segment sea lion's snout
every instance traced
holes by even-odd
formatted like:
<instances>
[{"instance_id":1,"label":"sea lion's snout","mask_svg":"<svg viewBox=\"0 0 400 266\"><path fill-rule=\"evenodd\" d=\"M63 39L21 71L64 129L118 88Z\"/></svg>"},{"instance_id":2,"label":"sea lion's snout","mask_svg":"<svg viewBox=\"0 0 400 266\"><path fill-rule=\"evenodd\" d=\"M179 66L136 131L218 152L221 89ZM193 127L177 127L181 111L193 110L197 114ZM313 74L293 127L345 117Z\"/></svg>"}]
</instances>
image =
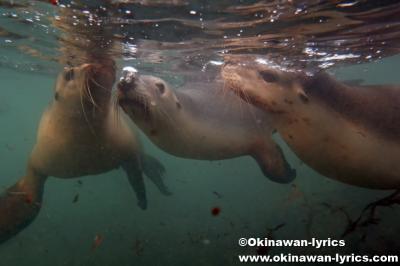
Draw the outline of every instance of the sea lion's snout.
<instances>
[{"instance_id":1,"label":"sea lion's snout","mask_svg":"<svg viewBox=\"0 0 400 266\"><path fill-rule=\"evenodd\" d=\"M120 78L120 82L132 83L137 77L137 72L138 72L134 67L126 66L128 67L124 67L122 71L122 77Z\"/></svg>"},{"instance_id":2,"label":"sea lion's snout","mask_svg":"<svg viewBox=\"0 0 400 266\"><path fill-rule=\"evenodd\" d=\"M118 83L118 88L120 91L121 92L125 93L130 89L134 89L135 81L137 80L138 76L137 72L138 72L135 68L128 66L123 68L121 77Z\"/></svg>"}]
</instances>

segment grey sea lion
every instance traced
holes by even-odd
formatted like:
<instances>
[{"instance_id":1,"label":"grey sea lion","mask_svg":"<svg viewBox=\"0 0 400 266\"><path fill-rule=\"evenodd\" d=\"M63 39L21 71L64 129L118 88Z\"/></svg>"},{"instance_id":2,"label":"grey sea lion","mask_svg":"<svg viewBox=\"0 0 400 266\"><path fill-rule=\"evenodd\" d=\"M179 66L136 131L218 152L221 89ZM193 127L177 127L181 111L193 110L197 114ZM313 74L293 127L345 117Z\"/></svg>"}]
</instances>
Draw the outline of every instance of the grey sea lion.
<instances>
[{"instance_id":1,"label":"grey sea lion","mask_svg":"<svg viewBox=\"0 0 400 266\"><path fill-rule=\"evenodd\" d=\"M307 164L322 174L349 184L376 189L400 189L400 86L350 86L336 80L324 72L309 77L303 73L280 70L262 63L248 62L240 64L225 64L221 72L227 88L239 95L248 102L253 104L269 113L279 133L298 156Z\"/></svg>"},{"instance_id":2,"label":"grey sea lion","mask_svg":"<svg viewBox=\"0 0 400 266\"><path fill-rule=\"evenodd\" d=\"M287 163L280 148L271 138L274 129L271 125L267 115L229 93L222 94L218 87L224 86L221 82L205 83L190 83L186 87L173 91L165 81L155 76L141 75L132 71L126 71L124 76L118 84L118 101L121 107L135 123L139 126L152 142L166 152L180 157L204 160L219 160L247 155L251 156L257 161L265 176L276 182L283 183L291 182L295 177L295 171Z\"/></svg>"},{"instance_id":3,"label":"grey sea lion","mask_svg":"<svg viewBox=\"0 0 400 266\"><path fill-rule=\"evenodd\" d=\"M115 108L111 100L111 91L115 78L115 71L113 62L102 63L84 64L78 67L66 68L59 76L57 80L54 99L49 107L42 116L37 135L37 140L30 157L25 175L14 185L5 191L0 198L0 243L5 241L16 234L33 221L41 208L44 186L48 176L63 178L70 178L103 173L122 166L128 177L129 181L137 195L139 208L145 209L147 205L144 182L142 176L142 171L155 183L162 193L168 195L168 190L161 179L164 172L163 166L154 158L143 153L139 140L126 124L121 117L115 115Z\"/></svg>"}]
</instances>

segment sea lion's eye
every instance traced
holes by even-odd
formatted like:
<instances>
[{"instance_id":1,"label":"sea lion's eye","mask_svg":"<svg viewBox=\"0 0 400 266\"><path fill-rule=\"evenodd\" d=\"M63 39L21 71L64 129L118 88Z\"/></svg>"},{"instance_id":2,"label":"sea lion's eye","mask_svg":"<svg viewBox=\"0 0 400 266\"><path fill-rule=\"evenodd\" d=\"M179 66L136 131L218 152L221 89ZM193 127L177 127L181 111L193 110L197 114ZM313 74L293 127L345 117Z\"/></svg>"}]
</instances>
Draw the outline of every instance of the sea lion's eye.
<instances>
[{"instance_id":1,"label":"sea lion's eye","mask_svg":"<svg viewBox=\"0 0 400 266\"><path fill-rule=\"evenodd\" d=\"M59 99L59 95L57 91L54 95L54 98L57 102Z\"/></svg>"},{"instance_id":2,"label":"sea lion's eye","mask_svg":"<svg viewBox=\"0 0 400 266\"><path fill-rule=\"evenodd\" d=\"M64 75L64 79L67 81L69 81L73 79L74 77L74 71L72 67L71 69L67 70Z\"/></svg>"},{"instance_id":3,"label":"sea lion's eye","mask_svg":"<svg viewBox=\"0 0 400 266\"><path fill-rule=\"evenodd\" d=\"M164 94L165 90L165 87L163 83L156 83L156 85L159 90L161 94Z\"/></svg>"},{"instance_id":4,"label":"sea lion's eye","mask_svg":"<svg viewBox=\"0 0 400 266\"><path fill-rule=\"evenodd\" d=\"M277 76L273 73L268 71L263 71L259 72L260 76L267 82L272 83L277 81L278 80Z\"/></svg>"}]
</instances>

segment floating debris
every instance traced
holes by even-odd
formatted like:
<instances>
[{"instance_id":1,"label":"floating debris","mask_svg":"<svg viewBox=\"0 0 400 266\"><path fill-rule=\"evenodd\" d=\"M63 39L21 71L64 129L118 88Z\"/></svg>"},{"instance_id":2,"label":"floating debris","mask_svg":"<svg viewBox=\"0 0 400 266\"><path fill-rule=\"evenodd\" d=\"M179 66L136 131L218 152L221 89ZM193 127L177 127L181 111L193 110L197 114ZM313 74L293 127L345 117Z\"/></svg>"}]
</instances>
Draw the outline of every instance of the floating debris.
<instances>
[{"instance_id":1,"label":"floating debris","mask_svg":"<svg viewBox=\"0 0 400 266\"><path fill-rule=\"evenodd\" d=\"M217 198L221 199L223 196L219 193L217 191L213 191L213 193L216 197L217 195Z\"/></svg>"},{"instance_id":2,"label":"floating debris","mask_svg":"<svg viewBox=\"0 0 400 266\"><path fill-rule=\"evenodd\" d=\"M293 184L291 185L292 189L290 193L286 199L285 198L284 204L287 205L288 205L304 197L304 194L296 184Z\"/></svg>"},{"instance_id":3,"label":"floating debris","mask_svg":"<svg viewBox=\"0 0 400 266\"><path fill-rule=\"evenodd\" d=\"M203 239L202 242L204 245L208 245L212 242L208 239Z\"/></svg>"},{"instance_id":4,"label":"floating debris","mask_svg":"<svg viewBox=\"0 0 400 266\"><path fill-rule=\"evenodd\" d=\"M214 216L218 216L220 213L221 212L221 208L219 207L213 207L211 210L211 214Z\"/></svg>"},{"instance_id":5,"label":"floating debris","mask_svg":"<svg viewBox=\"0 0 400 266\"><path fill-rule=\"evenodd\" d=\"M136 256L141 256L143 254L144 248L143 242L138 239L136 239L134 243L133 250Z\"/></svg>"},{"instance_id":6,"label":"floating debris","mask_svg":"<svg viewBox=\"0 0 400 266\"><path fill-rule=\"evenodd\" d=\"M77 203L79 200L79 193L77 193L73 199L72 203Z\"/></svg>"},{"instance_id":7,"label":"floating debris","mask_svg":"<svg viewBox=\"0 0 400 266\"><path fill-rule=\"evenodd\" d=\"M93 251L95 251L102 243L104 239L104 237L100 234L96 234L96 235L93 242L91 249Z\"/></svg>"},{"instance_id":8,"label":"floating debris","mask_svg":"<svg viewBox=\"0 0 400 266\"><path fill-rule=\"evenodd\" d=\"M344 237L356 231L357 228L362 227L366 227L370 225L375 225L379 223L380 219L376 217L376 210L378 206L385 207L389 207L396 204L400 204L400 190L397 190L388 196L381 199L368 204L362 211L358 218L353 221L348 214L344 212L348 220L348 225L346 229L342 235ZM367 214L367 218L363 219L365 214Z\"/></svg>"},{"instance_id":9,"label":"floating debris","mask_svg":"<svg viewBox=\"0 0 400 266\"><path fill-rule=\"evenodd\" d=\"M268 231L265 237L266 238L270 239L274 239L273 233L281 228L285 226L285 223L282 223L271 229L268 229ZM271 248L270 246L259 246L256 251L257 254L260 255L266 255L270 252Z\"/></svg>"}]
</instances>

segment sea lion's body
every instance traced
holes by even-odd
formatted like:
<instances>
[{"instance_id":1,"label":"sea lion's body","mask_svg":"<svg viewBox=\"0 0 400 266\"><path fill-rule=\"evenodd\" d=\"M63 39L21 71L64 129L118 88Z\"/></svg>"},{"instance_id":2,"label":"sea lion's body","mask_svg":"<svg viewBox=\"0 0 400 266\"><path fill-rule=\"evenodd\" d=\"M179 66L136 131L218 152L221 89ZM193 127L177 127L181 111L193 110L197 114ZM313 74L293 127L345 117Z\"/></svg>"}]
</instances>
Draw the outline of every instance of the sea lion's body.
<instances>
[{"instance_id":1,"label":"sea lion's body","mask_svg":"<svg viewBox=\"0 0 400 266\"><path fill-rule=\"evenodd\" d=\"M295 173L288 165L280 149L271 138L274 128L272 127L267 115L229 93L223 93L218 87L223 86L221 82L205 83L190 83L184 87L173 91L166 82L153 76L138 75L133 82L127 83L122 80L119 84L119 103L132 120L137 124L156 145L165 151L176 156L187 158L205 160L220 160L249 155L255 158L266 176L277 182L286 183L293 180Z\"/></svg>"},{"instance_id":2,"label":"sea lion's body","mask_svg":"<svg viewBox=\"0 0 400 266\"><path fill-rule=\"evenodd\" d=\"M54 99L48 109L44 112L38 129L37 140L30 157L27 167L26 175L0 197L0 242L5 241L20 231L32 222L40 210L45 182L49 176L61 178L70 178L103 173L121 167L126 173L129 181L136 193L139 205L142 209L146 209L147 204L142 171L155 183L164 194L169 194L161 179L164 168L157 160L143 153L139 140L120 116L115 115L115 108L111 101L111 91L115 78L115 72L113 62L109 64L86 64L72 68L67 68L58 76Z\"/></svg>"},{"instance_id":3,"label":"sea lion's body","mask_svg":"<svg viewBox=\"0 0 400 266\"><path fill-rule=\"evenodd\" d=\"M400 87L390 86L350 86L334 79L328 75L323 73L310 76L300 73L294 73L275 69L263 64L249 63L248 65L226 64L223 69L222 74L226 83L226 87L232 90L244 99L269 113L278 131L293 150L304 162L322 174L349 184L376 189L400 189Z\"/></svg>"},{"instance_id":4,"label":"sea lion's body","mask_svg":"<svg viewBox=\"0 0 400 266\"><path fill-rule=\"evenodd\" d=\"M103 128L100 132L98 125L89 123L85 120L79 121L79 126L75 126L78 119L85 119L83 114L76 114L82 118L70 116L57 104L53 104L43 115L38 130L37 142L32 152L31 159L31 164L41 172L47 173L47 175L62 178L71 178L84 175L94 175L108 171L120 167L121 161L125 161L131 156L142 153L140 143L136 135L131 131L123 120L116 121L115 109L111 108L109 112L101 123Z\"/></svg>"},{"instance_id":5,"label":"sea lion's body","mask_svg":"<svg viewBox=\"0 0 400 266\"><path fill-rule=\"evenodd\" d=\"M184 88L173 92L179 101L182 112L176 112L177 115L169 113L165 115L165 126L154 125L153 130L150 130L148 135L155 144L163 149L176 156L203 160L214 160L227 159L240 156L244 154L246 150L250 151L257 143L257 138L264 134L272 134L273 129L264 115L250 106L239 102L228 102L233 99L231 94L224 95L220 94L214 90L206 88L200 84L194 88L192 83L190 89ZM221 105L225 100L227 104Z\"/></svg>"}]
</instances>

